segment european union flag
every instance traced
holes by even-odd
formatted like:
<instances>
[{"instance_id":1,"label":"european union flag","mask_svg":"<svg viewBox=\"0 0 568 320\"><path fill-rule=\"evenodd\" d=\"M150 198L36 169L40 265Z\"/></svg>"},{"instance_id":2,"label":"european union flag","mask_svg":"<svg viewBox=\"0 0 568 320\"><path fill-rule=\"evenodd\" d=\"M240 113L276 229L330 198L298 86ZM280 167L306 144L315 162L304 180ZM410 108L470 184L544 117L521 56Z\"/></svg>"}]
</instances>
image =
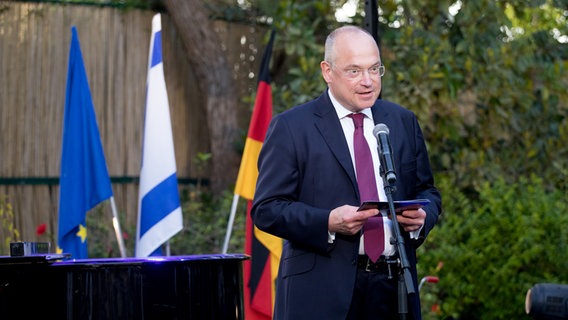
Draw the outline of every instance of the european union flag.
<instances>
[{"instance_id":1,"label":"european union flag","mask_svg":"<svg viewBox=\"0 0 568 320\"><path fill-rule=\"evenodd\" d=\"M59 213L58 240L58 252L70 253L72 258L79 259L88 257L87 244L86 213L98 204L112 196L112 190L95 115L94 108L86 74L76 27L71 27L72 35L69 57L66 92L60 178Z\"/></svg>"}]
</instances>

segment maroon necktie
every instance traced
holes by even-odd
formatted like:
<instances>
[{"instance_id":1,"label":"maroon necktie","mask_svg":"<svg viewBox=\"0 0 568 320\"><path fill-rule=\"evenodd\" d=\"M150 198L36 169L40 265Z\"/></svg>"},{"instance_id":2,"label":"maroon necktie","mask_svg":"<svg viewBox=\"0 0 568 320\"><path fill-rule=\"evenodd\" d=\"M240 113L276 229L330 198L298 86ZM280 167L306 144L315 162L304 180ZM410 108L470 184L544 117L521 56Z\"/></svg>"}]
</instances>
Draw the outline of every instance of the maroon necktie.
<instances>
[{"instance_id":1,"label":"maroon necktie","mask_svg":"<svg viewBox=\"0 0 568 320\"><path fill-rule=\"evenodd\" d=\"M365 201L377 201L379 200L371 152L367 142L364 136L363 126L364 114L358 113L349 115L353 121L355 129L353 138L357 180L360 196L361 203ZM364 236L364 244L365 252L374 263L378 260L384 249L384 245L383 222L380 214L368 219L363 228Z\"/></svg>"}]
</instances>

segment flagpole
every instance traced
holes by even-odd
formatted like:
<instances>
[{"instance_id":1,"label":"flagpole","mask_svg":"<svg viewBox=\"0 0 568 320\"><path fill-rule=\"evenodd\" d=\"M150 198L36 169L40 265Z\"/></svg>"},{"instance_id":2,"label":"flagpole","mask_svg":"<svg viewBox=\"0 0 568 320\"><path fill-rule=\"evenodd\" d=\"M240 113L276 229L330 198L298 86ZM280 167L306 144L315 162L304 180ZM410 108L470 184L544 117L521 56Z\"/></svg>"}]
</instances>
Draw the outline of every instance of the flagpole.
<instances>
[{"instance_id":1,"label":"flagpole","mask_svg":"<svg viewBox=\"0 0 568 320\"><path fill-rule=\"evenodd\" d=\"M166 256L170 256L171 254L170 241L168 241L170 240L166 241L165 248L166 246Z\"/></svg>"},{"instance_id":2,"label":"flagpole","mask_svg":"<svg viewBox=\"0 0 568 320\"><path fill-rule=\"evenodd\" d=\"M222 252L224 254L226 254L228 249L229 240L231 236L233 224L239 199L240 196L238 194L234 194L233 202L232 203L230 215L228 223L227 230Z\"/></svg>"},{"instance_id":3,"label":"flagpole","mask_svg":"<svg viewBox=\"0 0 568 320\"><path fill-rule=\"evenodd\" d=\"M126 257L126 253L124 244L121 230L120 225L117 214L117 211L114 199L114 196L110 196L110 201L113 217L112 221L116 236L120 252L121 252L121 257L125 258Z\"/></svg>"}]
</instances>

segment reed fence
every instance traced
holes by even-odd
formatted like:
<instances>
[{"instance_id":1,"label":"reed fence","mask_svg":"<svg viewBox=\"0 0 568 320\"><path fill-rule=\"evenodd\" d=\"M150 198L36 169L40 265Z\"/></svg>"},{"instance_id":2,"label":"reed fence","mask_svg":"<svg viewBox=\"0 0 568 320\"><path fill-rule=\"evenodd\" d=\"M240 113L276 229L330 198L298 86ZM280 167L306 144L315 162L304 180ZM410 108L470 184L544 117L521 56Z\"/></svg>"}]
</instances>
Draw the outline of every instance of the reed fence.
<instances>
[{"instance_id":1,"label":"reed fence","mask_svg":"<svg viewBox=\"0 0 568 320\"><path fill-rule=\"evenodd\" d=\"M40 241L35 231L38 225L45 223L53 245L57 234L57 218L59 195L59 178L67 68L72 25L77 27L80 42L114 195L121 223L134 226L137 218L138 180L140 165L148 54L152 16L156 13L151 11L94 6L1 1L0 8L0 195L5 195L13 210L13 227L18 230L22 241ZM201 169L195 162L197 154L210 152L206 115L203 105L204 98L195 84L199 81L193 73L176 29L166 13L162 15L164 69L171 112L177 168L181 191L199 179L208 179L208 168ZM253 92L257 81L251 75L257 72L264 30L252 26L216 21L212 24L222 40L234 69L234 80L238 87L240 98ZM238 122L245 132L250 118L250 105L241 102ZM110 205L102 204L108 212L108 224L112 216ZM6 230L0 230L0 241L5 242Z\"/></svg>"}]
</instances>

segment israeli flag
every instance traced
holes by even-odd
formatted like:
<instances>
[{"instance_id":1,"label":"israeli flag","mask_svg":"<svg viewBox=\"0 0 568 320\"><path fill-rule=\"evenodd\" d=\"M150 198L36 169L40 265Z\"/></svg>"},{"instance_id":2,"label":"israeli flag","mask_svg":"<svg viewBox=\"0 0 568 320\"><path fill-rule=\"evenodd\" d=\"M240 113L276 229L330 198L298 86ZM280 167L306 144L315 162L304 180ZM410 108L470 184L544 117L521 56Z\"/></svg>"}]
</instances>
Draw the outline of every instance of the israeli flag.
<instances>
[{"instance_id":1,"label":"israeli flag","mask_svg":"<svg viewBox=\"0 0 568 320\"><path fill-rule=\"evenodd\" d=\"M140 257L162 255L161 246L183 228L183 221L177 182L175 157L168 99L164 76L161 43L161 19L160 14L156 14L152 21L152 35L150 43L147 84L146 103L139 192L137 233L135 256Z\"/></svg>"}]
</instances>

